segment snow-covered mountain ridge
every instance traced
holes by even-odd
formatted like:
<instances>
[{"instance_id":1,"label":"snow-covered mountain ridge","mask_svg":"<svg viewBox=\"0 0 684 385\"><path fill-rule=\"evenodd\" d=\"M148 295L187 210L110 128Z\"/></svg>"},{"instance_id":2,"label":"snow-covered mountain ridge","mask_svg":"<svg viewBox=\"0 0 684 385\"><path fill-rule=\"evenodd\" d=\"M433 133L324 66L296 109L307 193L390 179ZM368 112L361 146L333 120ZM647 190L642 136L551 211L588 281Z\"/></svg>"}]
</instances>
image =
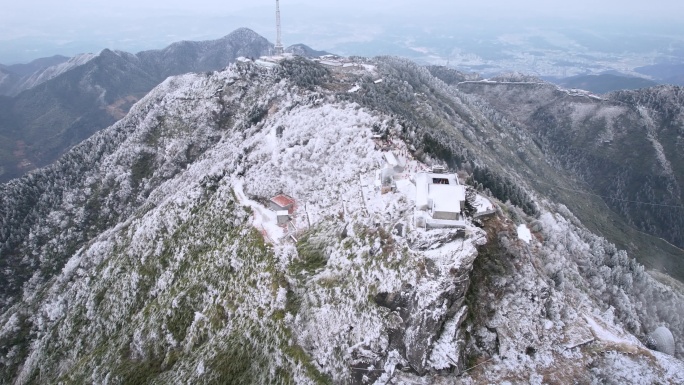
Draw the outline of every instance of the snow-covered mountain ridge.
<instances>
[{"instance_id":1,"label":"snow-covered mountain ridge","mask_svg":"<svg viewBox=\"0 0 684 385\"><path fill-rule=\"evenodd\" d=\"M467 225L465 238L450 230L423 231L412 226L413 199L410 180L400 180L398 192L366 194L387 146L408 155L411 170L424 167L445 153L438 136L445 123L431 114L451 116L449 129L467 139L458 143L472 153L461 165L462 172L478 176L469 162L495 169L493 154L475 151L480 142L477 133L495 125L471 108L470 102L408 63L391 59L359 60L352 66L329 69L303 59L290 59L269 70L244 61L219 72L170 78L137 103L125 118L70 151L54 165L2 186L2 279L11 284L3 292L0 338L3 381L13 383L197 383L528 383L601 382L638 383L658 381L675 384L684 378L684 366L678 359L648 350L626 330L648 330L666 323L682 346L682 293L655 281L633 260L606 241L586 230L572 212L531 190L507 188L507 196L529 210L499 201L496 217ZM257 221L269 197L283 192L297 199L294 239L270 237L267 223ZM416 103L408 113L433 120L431 127L418 127L383 103L382 96ZM495 126L518 147L530 140L507 127ZM529 245L516 235L520 224L532 230ZM397 223L405 224L406 232L394 230Z\"/></svg>"},{"instance_id":2,"label":"snow-covered mountain ridge","mask_svg":"<svg viewBox=\"0 0 684 385\"><path fill-rule=\"evenodd\" d=\"M17 81L18 87L8 94L13 96L0 98L0 134L3 138L0 148L0 182L20 176L34 168L44 166L54 161L68 149L98 131L124 117L132 105L167 77L192 72L202 72L222 69L240 56L259 56L267 53L272 45L265 38L246 28L241 28L220 39L200 42L179 42L160 50L143 51L136 54L104 49L96 55L85 54L54 65L36 68L31 72L9 76ZM35 64L24 65L30 69L44 62L49 64L56 61L44 59Z\"/></svg>"},{"instance_id":3,"label":"snow-covered mountain ridge","mask_svg":"<svg viewBox=\"0 0 684 385\"><path fill-rule=\"evenodd\" d=\"M92 54L81 54L67 60L66 62L47 67L39 70L27 77L22 78L19 83L15 85L12 89L7 90L6 95L13 96L24 90L30 89L58 76L74 68L83 65L98 55Z\"/></svg>"},{"instance_id":4,"label":"snow-covered mountain ridge","mask_svg":"<svg viewBox=\"0 0 684 385\"><path fill-rule=\"evenodd\" d=\"M83 54L70 59L65 57L43 58L31 63L0 68L0 95L8 95L0 98L0 135L3 139L0 143L0 181L5 181L18 177L35 168L44 166L53 162L69 148L125 116L131 106L149 91L168 77L191 72L204 72L222 69L239 57L257 57L269 53L273 46L267 39L246 28L240 28L219 39L207 41L185 41L174 43L163 49L143 51L135 54L126 52L104 49L97 54ZM324 54L303 45L297 45L287 48L302 56Z\"/></svg>"}]
</instances>

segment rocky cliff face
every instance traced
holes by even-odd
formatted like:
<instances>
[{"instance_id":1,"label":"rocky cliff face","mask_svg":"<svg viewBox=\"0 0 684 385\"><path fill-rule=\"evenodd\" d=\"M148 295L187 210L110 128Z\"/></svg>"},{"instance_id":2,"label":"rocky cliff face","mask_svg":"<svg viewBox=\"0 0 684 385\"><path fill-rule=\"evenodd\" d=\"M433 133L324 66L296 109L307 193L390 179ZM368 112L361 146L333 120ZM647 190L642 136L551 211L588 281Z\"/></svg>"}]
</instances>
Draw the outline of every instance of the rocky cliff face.
<instances>
[{"instance_id":1,"label":"rocky cliff face","mask_svg":"<svg viewBox=\"0 0 684 385\"><path fill-rule=\"evenodd\" d=\"M681 382L684 365L676 358L647 350L640 339L657 326L668 325L682 352L682 290L657 282L633 258L590 231L564 206L550 201L523 176L534 168L523 161L537 150L522 130L495 122L465 95L457 93L413 63L385 58L357 62L355 66L326 68L303 59L289 59L268 70L250 62L234 64L224 71L170 78L134 105L125 118L72 149L55 164L1 186L0 223L3 301L0 319L0 375L5 382L20 383L388 383L437 383L566 382L577 377L588 383L617 379L620 383ZM441 159L459 168L483 194L497 194L510 202L491 197L498 207L494 217L469 222L463 231L418 229L412 224L415 188L409 178L397 178L397 191L382 194L372 187L385 147L408 156L408 170L417 170ZM277 193L290 194L297 202L290 226L278 227L266 202ZM487 141L491 130L508 140Z\"/></svg>"}]
</instances>

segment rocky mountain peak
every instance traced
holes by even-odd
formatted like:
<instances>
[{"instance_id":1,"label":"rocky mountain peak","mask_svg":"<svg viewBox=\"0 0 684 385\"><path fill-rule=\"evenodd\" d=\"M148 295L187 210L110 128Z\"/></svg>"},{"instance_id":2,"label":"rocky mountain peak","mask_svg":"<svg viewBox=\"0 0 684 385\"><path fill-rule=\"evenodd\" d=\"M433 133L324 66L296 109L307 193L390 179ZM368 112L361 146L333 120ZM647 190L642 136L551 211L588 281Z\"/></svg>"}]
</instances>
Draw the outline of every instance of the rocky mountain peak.
<instances>
[{"instance_id":1,"label":"rocky mountain peak","mask_svg":"<svg viewBox=\"0 0 684 385\"><path fill-rule=\"evenodd\" d=\"M529 134L485 108L475 98L433 77L427 69L397 58L333 59L322 64L299 57L277 62L243 60L220 71L176 76L164 81L132 107L124 118L70 150L56 163L1 186L0 222L3 304L0 319L0 376L10 382L215 383L448 383L559 382L680 383L682 379L682 291L658 280L629 254L587 228L579 217L532 182L535 178L570 187L568 175L549 162L532 162L543 154ZM416 225L417 173L431 168L440 164L468 185L469 215L462 227L427 229ZM647 335L665 324L671 332L677 348L675 357L646 348ZM381 176L390 152L403 159L385 190ZM291 212L276 213L269 200L282 193L294 200ZM474 218L484 204L486 215Z\"/></svg>"}]
</instances>

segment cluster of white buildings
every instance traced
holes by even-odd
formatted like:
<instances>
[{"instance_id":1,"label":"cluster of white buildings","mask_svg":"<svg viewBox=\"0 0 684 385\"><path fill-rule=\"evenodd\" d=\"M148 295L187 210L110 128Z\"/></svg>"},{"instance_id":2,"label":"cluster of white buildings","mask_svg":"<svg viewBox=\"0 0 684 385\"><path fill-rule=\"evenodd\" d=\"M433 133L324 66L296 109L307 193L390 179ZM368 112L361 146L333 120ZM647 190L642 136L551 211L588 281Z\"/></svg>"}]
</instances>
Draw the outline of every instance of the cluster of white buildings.
<instances>
[{"instance_id":1,"label":"cluster of white buildings","mask_svg":"<svg viewBox=\"0 0 684 385\"><path fill-rule=\"evenodd\" d=\"M414 219L416 226L427 229L438 228L465 228L466 224L463 212L465 208L466 194L465 186L461 184L456 173L447 173L442 166L434 166L430 172L419 172L412 176L412 180L415 185L416 194L415 199L416 206ZM385 164L383 168L377 171L376 186L383 194L396 190L395 177L406 170L406 161L403 157L395 155L392 151L386 151L384 155Z\"/></svg>"},{"instance_id":2,"label":"cluster of white buildings","mask_svg":"<svg viewBox=\"0 0 684 385\"><path fill-rule=\"evenodd\" d=\"M328 54L329 55L324 55L317 58L311 59L314 61L326 66L333 67L355 67L360 66L350 59L345 57L341 57L336 55Z\"/></svg>"},{"instance_id":3,"label":"cluster of white buildings","mask_svg":"<svg viewBox=\"0 0 684 385\"><path fill-rule=\"evenodd\" d=\"M409 164L406 158L391 151L383 151L384 162L382 168L376 171L375 190L383 194L397 191L397 184L400 184L399 190L409 195L415 190L415 200L414 223L417 228L430 229L448 228L453 229L466 229L465 211L466 197L466 187L459 180L457 174L447 172L445 168L440 166L433 166L430 171L420 171L413 173L406 170L416 170L415 164ZM276 225L282 227L285 235L293 234L297 231L293 221L293 215L297 205L295 199L285 194L280 194L271 198L268 208L275 213ZM494 207L487 198L477 195L472 203L475 209L474 217L489 215L495 212Z\"/></svg>"},{"instance_id":4,"label":"cluster of white buildings","mask_svg":"<svg viewBox=\"0 0 684 385\"><path fill-rule=\"evenodd\" d=\"M416 174L414 178L416 189L416 200L415 223L417 227L430 228L465 228L465 220L463 216L463 212L465 207L466 193L465 186L461 185L456 174L450 173L445 173L442 168L433 168L433 172L421 172Z\"/></svg>"}]
</instances>

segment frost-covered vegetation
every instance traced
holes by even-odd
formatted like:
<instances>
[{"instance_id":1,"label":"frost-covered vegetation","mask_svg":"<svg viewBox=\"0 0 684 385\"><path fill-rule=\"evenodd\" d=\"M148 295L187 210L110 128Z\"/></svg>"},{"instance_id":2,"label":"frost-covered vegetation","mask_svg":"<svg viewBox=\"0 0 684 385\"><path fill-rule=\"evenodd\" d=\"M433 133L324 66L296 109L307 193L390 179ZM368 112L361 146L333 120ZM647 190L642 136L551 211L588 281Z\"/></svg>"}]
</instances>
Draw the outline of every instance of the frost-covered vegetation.
<instances>
[{"instance_id":1,"label":"frost-covered vegetation","mask_svg":"<svg viewBox=\"0 0 684 385\"><path fill-rule=\"evenodd\" d=\"M684 111L682 107L683 92L681 87L667 86L631 91L621 91L606 95L604 99L575 94L546 83L527 84L487 82L459 83L458 89L517 125L525 128L547 159L579 181L580 188L602 196L605 204L631 226L664 239L681 248L684 244L684 178L684 159L681 154L684 147ZM663 265L681 280L684 274L680 257L674 264L669 257L649 262L653 266ZM611 236L611 240L627 247L632 240L627 237ZM573 206L573 210L585 223L593 213L583 213ZM630 250L644 249L645 244ZM571 206L570 199L565 204Z\"/></svg>"},{"instance_id":2,"label":"frost-covered vegetation","mask_svg":"<svg viewBox=\"0 0 684 385\"><path fill-rule=\"evenodd\" d=\"M0 215L2 297L0 320L0 374L3 382L26 383L436 383L566 382L577 377L590 384L611 381L610 373L628 367L617 379L624 383L682 383L684 366L678 359L646 349L646 336L658 325L671 329L681 358L683 337L683 292L654 280L633 258L588 230L565 206L551 202L526 177L551 174L554 166L530 161L542 153L525 131L432 76L428 70L394 58L356 59L359 65L332 70L303 59L289 60L270 70L245 61L216 73L170 78L139 102L123 120L71 150L58 163L1 186ZM413 198L406 187L383 195L369 187L382 160L382 146L395 146L409 154L414 166L443 162L464 174L473 188L490 195L498 207L493 217L468 222L465 237L460 231L416 229L412 224ZM290 237L272 238L263 221L268 199L282 192L297 200ZM519 224L531 229L529 244L515 236Z\"/></svg>"},{"instance_id":3,"label":"frost-covered vegetation","mask_svg":"<svg viewBox=\"0 0 684 385\"><path fill-rule=\"evenodd\" d=\"M472 279L482 283L471 287L467 304L485 303L487 305L472 308L466 327L470 332L467 350L471 366L486 362L483 368L475 368L471 374L475 382L509 380L526 382L639 383L659 382L676 383L684 378L681 365L671 366L671 359L661 353L645 349L646 335L663 323L673 330L681 330L684 299L682 292L666 287L645 273L643 267L603 239L583 229L576 218L564 206L542 203L551 211L544 211L536 220L519 212L515 215L533 230L533 239L529 246L517 241L515 222L488 222L489 236L495 236L482 251L476 261ZM621 381L610 378L609 373L623 371L624 365L632 365L628 373L622 373ZM663 367L644 369L654 356L663 361Z\"/></svg>"}]
</instances>

